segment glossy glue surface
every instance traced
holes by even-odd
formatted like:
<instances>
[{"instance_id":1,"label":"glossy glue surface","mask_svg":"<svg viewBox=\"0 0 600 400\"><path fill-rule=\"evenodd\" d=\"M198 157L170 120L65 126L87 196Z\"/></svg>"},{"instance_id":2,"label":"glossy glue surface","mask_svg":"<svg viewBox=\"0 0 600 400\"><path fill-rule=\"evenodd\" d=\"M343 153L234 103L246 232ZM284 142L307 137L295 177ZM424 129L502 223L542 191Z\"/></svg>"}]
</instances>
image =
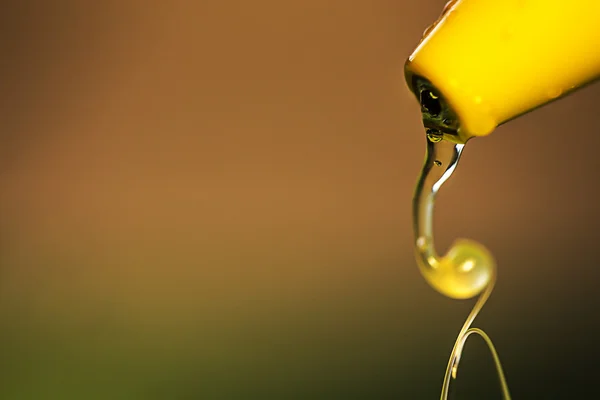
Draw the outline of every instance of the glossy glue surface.
<instances>
[{"instance_id":1,"label":"glossy glue surface","mask_svg":"<svg viewBox=\"0 0 600 400\"><path fill-rule=\"evenodd\" d=\"M510 400L510 395L497 353L490 339L482 330L470 326L491 294L496 280L496 266L492 255L484 246L472 240L457 239L443 257L439 255L434 247L433 217L436 196L442 185L451 177L457 166L465 145L442 140L434 134L429 133L426 140L427 146L425 161L416 188L413 200L413 216L416 260L423 275L432 287L443 295L456 299L468 299L480 295L462 328L454 345L443 381L441 399L447 399L452 378L456 378L458 366L464 345L468 337L474 333L480 335L487 343L495 362L504 398Z\"/></svg>"}]
</instances>

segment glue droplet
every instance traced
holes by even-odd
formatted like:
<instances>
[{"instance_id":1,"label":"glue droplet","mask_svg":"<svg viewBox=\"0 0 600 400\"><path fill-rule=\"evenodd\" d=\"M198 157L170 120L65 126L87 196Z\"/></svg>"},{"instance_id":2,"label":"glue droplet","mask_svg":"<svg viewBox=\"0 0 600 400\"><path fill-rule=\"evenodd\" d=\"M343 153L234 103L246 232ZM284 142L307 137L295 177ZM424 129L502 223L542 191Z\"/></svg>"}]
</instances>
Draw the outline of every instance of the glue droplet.
<instances>
[{"instance_id":1,"label":"glue droplet","mask_svg":"<svg viewBox=\"0 0 600 400\"><path fill-rule=\"evenodd\" d=\"M547 96L551 99L553 99L557 98L562 95L562 89L558 88L553 88L547 91Z\"/></svg>"},{"instance_id":2,"label":"glue droplet","mask_svg":"<svg viewBox=\"0 0 600 400\"><path fill-rule=\"evenodd\" d=\"M426 133L428 140L434 143L440 142L443 138L443 133L436 129L427 129Z\"/></svg>"}]
</instances>

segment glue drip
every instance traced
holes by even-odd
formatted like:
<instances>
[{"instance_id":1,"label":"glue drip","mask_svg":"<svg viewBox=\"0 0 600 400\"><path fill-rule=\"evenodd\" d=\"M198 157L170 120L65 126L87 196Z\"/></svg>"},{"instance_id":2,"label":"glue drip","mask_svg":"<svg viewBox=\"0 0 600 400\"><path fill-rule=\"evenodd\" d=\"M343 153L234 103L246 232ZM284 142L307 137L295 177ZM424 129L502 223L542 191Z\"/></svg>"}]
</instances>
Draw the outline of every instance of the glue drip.
<instances>
[{"instance_id":1,"label":"glue drip","mask_svg":"<svg viewBox=\"0 0 600 400\"><path fill-rule=\"evenodd\" d=\"M445 255L439 256L435 250L433 238L433 215L436 195L440 188L452 175L461 157L465 144L459 144L443 139L443 135L435 129L427 129L427 148L425 162L417 184L413 201L413 213L416 259L423 276L434 289L448 297L456 299L467 299L479 296L460 331L450 356L443 382L440 400L447 400L451 380L456 378L461 355L467 339L472 333L481 336L488 346L494 360L504 399L510 400L510 394L497 352L491 340L486 333L479 329L470 327L491 294L496 280L496 266L493 256L484 246L474 241L463 239L456 240Z\"/></svg>"}]
</instances>

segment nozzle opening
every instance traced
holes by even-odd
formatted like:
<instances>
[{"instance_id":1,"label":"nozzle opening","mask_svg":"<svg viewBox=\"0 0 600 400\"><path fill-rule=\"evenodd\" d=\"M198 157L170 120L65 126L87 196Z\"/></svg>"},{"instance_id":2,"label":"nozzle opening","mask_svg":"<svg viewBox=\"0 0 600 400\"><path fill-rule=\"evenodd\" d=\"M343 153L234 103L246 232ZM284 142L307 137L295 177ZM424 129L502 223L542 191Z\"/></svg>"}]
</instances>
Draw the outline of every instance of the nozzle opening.
<instances>
[{"instance_id":1,"label":"nozzle opening","mask_svg":"<svg viewBox=\"0 0 600 400\"><path fill-rule=\"evenodd\" d=\"M425 88L420 91L420 102L423 113L427 113L433 117L436 117L440 115L442 111L442 105L439 98L439 95L434 94L432 90Z\"/></svg>"},{"instance_id":2,"label":"nozzle opening","mask_svg":"<svg viewBox=\"0 0 600 400\"><path fill-rule=\"evenodd\" d=\"M422 117L424 126L427 132L436 132L446 140L456 143L464 143L467 141L459 135L459 121L457 115L447 102L439 90L428 80L416 74L411 74L407 76L409 85L411 90L417 98L421 106Z\"/></svg>"}]
</instances>

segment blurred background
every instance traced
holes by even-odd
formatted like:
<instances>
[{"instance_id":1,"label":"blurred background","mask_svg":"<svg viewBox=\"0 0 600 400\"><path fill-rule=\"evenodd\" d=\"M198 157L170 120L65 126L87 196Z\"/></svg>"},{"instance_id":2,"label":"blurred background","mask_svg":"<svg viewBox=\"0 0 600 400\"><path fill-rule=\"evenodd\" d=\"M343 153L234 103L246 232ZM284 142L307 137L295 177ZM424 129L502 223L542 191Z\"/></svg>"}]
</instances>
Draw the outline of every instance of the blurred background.
<instances>
[{"instance_id":1,"label":"blurred background","mask_svg":"<svg viewBox=\"0 0 600 400\"><path fill-rule=\"evenodd\" d=\"M295 1L151 1L5 0L0 25L0 400L107 399L437 399L452 343L474 302L447 299L426 285L412 257L411 197L426 145L418 105L404 84L403 65L427 26L439 16L445 0ZM475 324L488 332L497 345L514 399L591 399L599 369L600 306L598 248L598 109L600 86L591 86L501 127L491 136L470 142L455 176L440 193L435 220L440 252L458 237L474 238L488 246L498 259L499 279L494 294ZM479 337L467 342L453 399L500 399L500 393L491 357Z\"/></svg>"}]
</instances>

